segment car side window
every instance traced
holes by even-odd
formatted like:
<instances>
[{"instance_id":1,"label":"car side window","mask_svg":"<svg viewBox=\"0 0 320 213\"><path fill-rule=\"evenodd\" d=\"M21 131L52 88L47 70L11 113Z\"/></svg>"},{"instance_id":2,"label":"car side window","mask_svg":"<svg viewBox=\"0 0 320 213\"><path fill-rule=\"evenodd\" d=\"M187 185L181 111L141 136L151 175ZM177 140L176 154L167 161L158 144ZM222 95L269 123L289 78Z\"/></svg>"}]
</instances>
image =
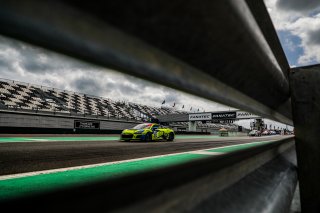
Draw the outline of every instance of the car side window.
<instances>
[{"instance_id":1,"label":"car side window","mask_svg":"<svg viewBox=\"0 0 320 213\"><path fill-rule=\"evenodd\" d=\"M158 129L160 127L158 126L153 126L152 129L152 131L154 131Z\"/></svg>"}]
</instances>

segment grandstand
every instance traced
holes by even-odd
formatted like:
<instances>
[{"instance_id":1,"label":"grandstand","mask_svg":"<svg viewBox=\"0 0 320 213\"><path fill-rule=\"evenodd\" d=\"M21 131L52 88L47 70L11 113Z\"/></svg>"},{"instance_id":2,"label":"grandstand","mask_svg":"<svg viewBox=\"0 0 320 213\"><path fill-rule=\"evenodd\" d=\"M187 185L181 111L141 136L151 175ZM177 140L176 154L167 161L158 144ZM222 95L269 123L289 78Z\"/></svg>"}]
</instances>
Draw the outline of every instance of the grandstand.
<instances>
[{"instance_id":1,"label":"grandstand","mask_svg":"<svg viewBox=\"0 0 320 213\"><path fill-rule=\"evenodd\" d=\"M157 118L158 115L177 114L187 114L188 112L166 107L154 107L130 102L120 101L115 101L109 98L98 97L96 96L52 88L4 79L0 79L0 109L5 110L29 112L46 112L70 115L83 115L100 116L107 119L114 119L138 122L147 121ZM213 129L226 128L232 130L236 130L238 125L232 124L226 124L206 123L198 122L197 126L201 129ZM188 127L188 122L176 122L169 125L179 128Z\"/></svg>"}]
</instances>

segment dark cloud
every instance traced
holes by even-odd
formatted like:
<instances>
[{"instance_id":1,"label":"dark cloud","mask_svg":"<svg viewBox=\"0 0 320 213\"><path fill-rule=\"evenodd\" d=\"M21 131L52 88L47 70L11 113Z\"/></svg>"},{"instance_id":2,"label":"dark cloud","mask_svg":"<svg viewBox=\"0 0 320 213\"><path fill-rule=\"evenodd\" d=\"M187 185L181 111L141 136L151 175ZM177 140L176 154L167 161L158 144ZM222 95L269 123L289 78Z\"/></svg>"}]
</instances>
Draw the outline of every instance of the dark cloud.
<instances>
[{"instance_id":1,"label":"dark cloud","mask_svg":"<svg viewBox=\"0 0 320 213\"><path fill-rule=\"evenodd\" d=\"M32 49L29 49L28 54L23 55L21 54L20 64L22 68L23 68L27 71L33 73L43 73L64 71L79 70L96 69L93 65L85 64L87 63L77 61L68 57L49 52L43 52L39 53L36 51L32 51Z\"/></svg>"},{"instance_id":2,"label":"dark cloud","mask_svg":"<svg viewBox=\"0 0 320 213\"><path fill-rule=\"evenodd\" d=\"M171 92L165 95L165 99L166 103L172 103L176 102L174 103L178 104L182 101L180 101L180 96L175 93Z\"/></svg>"},{"instance_id":3,"label":"dark cloud","mask_svg":"<svg viewBox=\"0 0 320 213\"><path fill-rule=\"evenodd\" d=\"M117 88L121 94L125 96L126 95L139 95L143 93L143 90L139 89L139 87L135 87L134 85L124 84L119 83Z\"/></svg>"},{"instance_id":4,"label":"dark cloud","mask_svg":"<svg viewBox=\"0 0 320 213\"><path fill-rule=\"evenodd\" d=\"M117 87L117 85L113 82L106 82L108 83L103 83L103 86L105 89L110 91L116 89Z\"/></svg>"},{"instance_id":5,"label":"dark cloud","mask_svg":"<svg viewBox=\"0 0 320 213\"><path fill-rule=\"evenodd\" d=\"M2 36L0 36L0 48L2 49L6 48L19 49L19 50L23 49L23 45L24 46L22 42L12 39L7 38Z\"/></svg>"},{"instance_id":6,"label":"dark cloud","mask_svg":"<svg viewBox=\"0 0 320 213\"><path fill-rule=\"evenodd\" d=\"M25 70L31 73L42 74L49 72L56 71L58 70L53 66L51 64L45 63L40 62L36 60L25 60L24 62L20 64L23 68Z\"/></svg>"},{"instance_id":7,"label":"dark cloud","mask_svg":"<svg viewBox=\"0 0 320 213\"><path fill-rule=\"evenodd\" d=\"M128 75L124 75L124 77L123 75L124 79L130 82L134 82L137 87L139 87L140 91L141 90L147 89L145 88L149 86L151 87L154 87L155 84L145 80L132 76Z\"/></svg>"},{"instance_id":8,"label":"dark cloud","mask_svg":"<svg viewBox=\"0 0 320 213\"><path fill-rule=\"evenodd\" d=\"M311 45L320 45L320 29L317 30L313 31L312 31L308 33L308 43Z\"/></svg>"},{"instance_id":9,"label":"dark cloud","mask_svg":"<svg viewBox=\"0 0 320 213\"><path fill-rule=\"evenodd\" d=\"M45 85L51 86L54 85L55 82L54 82L49 79L44 79L43 82ZM53 87L54 87L55 86L53 86Z\"/></svg>"},{"instance_id":10,"label":"dark cloud","mask_svg":"<svg viewBox=\"0 0 320 213\"><path fill-rule=\"evenodd\" d=\"M0 59L0 70L4 69L7 68L5 69L10 69L12 64L8 62L8 61L1 58Z\"/></svg>"},{"instance_id":11,"label":"dark cloud","mask_svg":"<svg viewBox=\"0 0 320 213\"><path fill-rule=\"evenodd\" d=\"M136 96L142 94L143 92L140 88L135 85L133 85L122 82L124 80L120 78L118 78L119 82L106 82L108 83L103 82L104 80L97 79L95 83L103 85L104 90L104 94L109 94L112 92L113 94L117 94L120 96L115 98L119 98L129 96Z\"/></svg>"},{"instance_id":12,"label":"dark cloud","mask_svg":"<svg viewBox=\"0 0 320 213\"><path fill-rule=\"evenodd\" d=\"M15 71L14 66L15 61L16 63L16 58L15 56L17 52L18 51L16 51L6 44L2 43L3 41L3 37L0 36L0 74L4 72L6 72L10 70Z\"/></svg>"},{"instance_id":13,"label":"dark cloud","mask_svg":"<svg viewBox=\"0 0 320 213\"><path fill-rule=\"evenodd\" d=\"M7 66L11 67L13 63L17 63L18 62L21 68L28 72L33 73L42 74L40 73L57 72L63 70L75 70L98 69L94 66L63 55L58 54L53 52L18 41L0 36L0 50L13 50L5 52L5 57L0 59L0 61L6 60Z\"/></svg>"},{"instance_id":14,"label":"dark cloud","mask_svg":"<svg viewBox=\"0 0 320 213\"><path fill-rule=\"evenodd\" d=\"M148 102L160 103L159 104L160 106L163 100L163 97L155 95L154 96L150 95L143 95L142 94L141 99L148 100Z\"/></svg>"},{"instance_id":15,"label":"dark cloud","mask_svg":"<svg viewBox=\"0 0 320 213\"><path fill-rule=\"evenodd\" d=\"M276 4L276 6L283 10L289 11L288 10L300 12L311 12L317 9L319 9L320 5L320 1L318 0L278 0Z\"/></svg>"},{"instance_id":16,"label":"dark cloud","mask_svg":"<svg viewBox=\"0 0 320 213\"><path fill-rule=\"evenodd\" d=\"M96 76L94 72L89 72L87 75L91 77L84 77L78 78L71 83L71 87L78 91L82 93L98 96L114 98L118 99L124 97L132 96L136 96L137 98L142 95L144 91L138 86L134 84L128 84L128 82L121 82L121 79L122 78L118 78L119 82L115 82L107 81L107 78L103 78L100 73ZM110 97L110 94L117 94L117 97Z\"/></svg>"},{"instance_id":17,"label":"dark cloud","mask_svg":"<svg viewBox=\"0 0 320 213\"><path fill-rule=\"evenodd\" d=\"M97 79L82 77L83 78L78 78L78 79L73 81L71 84L76 90L89 95L101 96L103 93L104 89L98 81Z\"/></svg>"},{"instance_id":18,"label":"dark cloud","mask_svg":"<svg viewBox=\"0 0 320 213\"><path fill-rule=\"evenodd\" d=\"M7 60L2 60L0 57L0 77L5 77L9 75L13 75L17 74L17 72L13 65L15 64L11 63Z\"/></svg>"}]
</instances>

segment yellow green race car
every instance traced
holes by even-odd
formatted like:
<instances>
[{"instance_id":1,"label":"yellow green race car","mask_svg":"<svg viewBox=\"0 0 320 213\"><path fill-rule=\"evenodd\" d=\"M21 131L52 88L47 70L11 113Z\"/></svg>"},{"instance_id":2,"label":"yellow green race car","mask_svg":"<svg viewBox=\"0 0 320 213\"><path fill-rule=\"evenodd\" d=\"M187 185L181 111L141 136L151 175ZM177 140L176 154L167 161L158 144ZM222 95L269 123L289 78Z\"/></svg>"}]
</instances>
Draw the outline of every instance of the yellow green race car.
<instances>
[{"instance_id":1,"label":"yellow green race car","mask_svg":"<svg viewBox=\"0 0 320 213\"><path fill-rule=\"evenodd\" d=\"M136 126L130 129L126 129L122 131L121 135L120 140L125 141L135 140L144 141L158 141L160 140L173 141L175 136L174 132L172 129L163 127L158 124L154 123L145 123L137 125Z\"/></svg>"}]
</instances>

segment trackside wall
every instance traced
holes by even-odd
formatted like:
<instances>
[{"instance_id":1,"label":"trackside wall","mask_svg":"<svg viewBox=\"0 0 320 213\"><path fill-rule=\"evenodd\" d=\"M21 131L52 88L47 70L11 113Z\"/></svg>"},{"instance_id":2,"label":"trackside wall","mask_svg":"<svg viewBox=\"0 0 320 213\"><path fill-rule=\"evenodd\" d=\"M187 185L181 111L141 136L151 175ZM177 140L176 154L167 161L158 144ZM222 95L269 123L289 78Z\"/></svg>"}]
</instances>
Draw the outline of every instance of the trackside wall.
<instances>
[{"instance_id":1,"label":"trackside wall","mask_svg":"<svg viewBox=\"0 0 320 213\"><path fill-rule=\"evenodd\" d=\"M123 129L130 128L139 123L137 122L117 120L109 120L92 116L88 117L66 116L57 115L35 114L16 112L0 112L0 133L120 133ZM99 129L93 129L75 128L75 121L97 121L101 124Z\"/></svg>"}]
</instances>

